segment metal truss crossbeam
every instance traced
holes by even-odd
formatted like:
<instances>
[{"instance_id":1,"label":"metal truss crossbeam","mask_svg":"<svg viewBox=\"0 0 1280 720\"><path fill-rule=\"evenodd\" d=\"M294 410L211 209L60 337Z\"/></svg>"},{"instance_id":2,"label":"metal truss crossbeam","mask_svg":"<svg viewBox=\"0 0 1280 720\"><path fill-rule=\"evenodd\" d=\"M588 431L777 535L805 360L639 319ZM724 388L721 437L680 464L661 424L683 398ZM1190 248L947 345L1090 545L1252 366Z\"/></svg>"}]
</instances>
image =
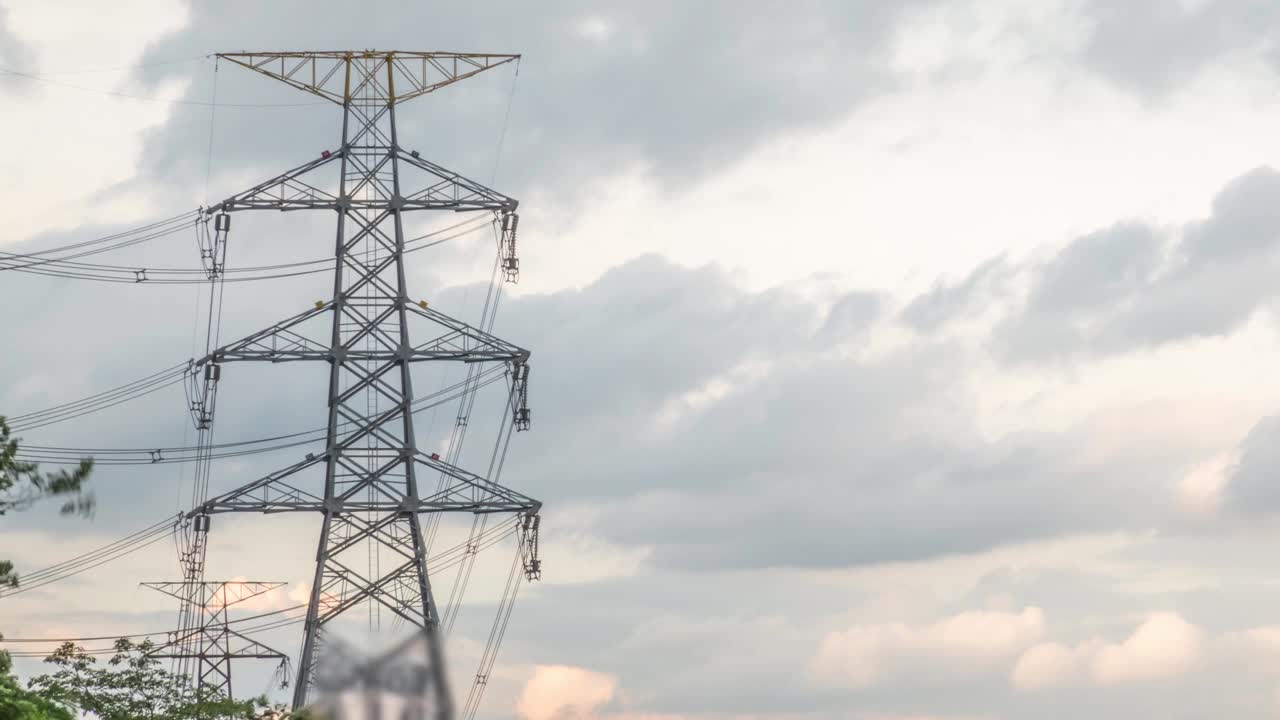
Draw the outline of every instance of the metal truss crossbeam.
<instances>
[{"instance_id":1,"label":"metal truss crossbeam","mask_svg":"<svg viewBox=\"0 0 1280 720\"><path fill-rule=\"evenodd\" d=\"M336 151L323 153L321 157L256 185L208 207L209 212L267 209L284 211L322 209L359 209L372 210L394 208L401 211L432 210L474 211L479 210L514 210L518 205L518 201L439 165L422 159L415 153L396 147L379 148L384 156L391 157L417 171L424 185L406 196L364 197L358 191L362 188L352 188L345 194L337 194L334 189L324 189L324 183L311 174L348 156L352 159L365 160L359 147L345 145Z\"/></svg>"},{"instance_id":2,"label":"metal truss crossbeam","mask_svg":"<svg viewBox=\"0 0 1280 720\"><path fill-rule=\"evenodd\" d=\"M199 611L214 612L228 608L285 586L284 582L244 581L202 581L206 591L197 599L191 598L186 591L188 583L184 581L171 581L167 582L145 582L141 586L158 591L176 598L185 603L193 604Z\"/></svg>"},{"instance_id":3,"label":"metal truss crossbeam","mask_svg":"<svg viewBox=\"0 0 1280 720\"><path fill-rule=\"evenodd\" d=\"M505 362L520 366L529 359L529 351L418 303L399 300L376 309L382 319L401 310L429 321L435 334L430 340L407 348L399 344L399 338L382 332L378 322L369 323L368 307L331 301L226 345L195 362L195 366L245 361L283 362L309 360L392 363L449 360L471 363L484 362ZM335 347L326 341L307 336L303 327L315 318L330 312L341 312L345 320L365 325L365 332L354 334ZM373 339L372 345L364 346L365 339Z\"/></svg>"},{"instance_id":4,"label":"metal truss crossbeam","mask_svg":"<svg viewBox=\"0 0 1280 720\"><path fill-rule=\"evenodd\" d=\"M368 51L323 51L319 52L258 52L221 53L216 56L234 63L340 105L372 99L386 103L397 104L434 91L485 71L518 60L521 55L441 52Z\"/></svg>"},{"instance_id":5,"label":"metal truss crossbeam","mask_svg":"<svg viewBox=\"0 0 1280 720\"><path fill-rule=\"evenodd\" d=\"M327 463L331 453L337 456L336 464L354 466L354 459L369 460L361 453L363 435L357 433L345 439L332 450L321 455L315 455L239 488L214 498L187 513L188 517L229 512L260 512L264 513L305 512L351 513L386 509L390 501L400 513L456 512L536 514L541 506L539 502L513 490L419 452L415 456L413 465L437 472L448 480L444 488L417 498L405 496L397 485L379 481L381 474L376 472L360 482L349 483L342 493L327 497L299 488L297 482L288 480L306 469ZM370 489L388 495L369 499L360 492ZM386 470L399 465L389 458Z\"/></svg>"}]
</instances>

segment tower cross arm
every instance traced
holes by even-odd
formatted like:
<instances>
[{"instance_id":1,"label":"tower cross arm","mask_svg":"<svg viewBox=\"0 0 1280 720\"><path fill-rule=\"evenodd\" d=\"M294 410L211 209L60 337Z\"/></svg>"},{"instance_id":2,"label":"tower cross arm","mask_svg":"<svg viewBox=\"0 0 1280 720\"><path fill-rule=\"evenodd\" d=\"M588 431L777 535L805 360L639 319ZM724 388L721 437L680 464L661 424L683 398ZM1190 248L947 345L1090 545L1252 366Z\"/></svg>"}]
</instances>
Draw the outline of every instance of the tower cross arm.
<instances>
[{"instance_id":1,"label":"tower cross arm","mask_svg":"<svg viewBox=\"0 0 1280 720\"><path fill-rule=\"evenodd\" d=\"M324 456L313 454L305 459L250 483L206 501L186 513L186 517L223 512L243 512L247 511L274 512L303 511L324 508L324 499L286 482L286 478L306 469L324 462Z\"/></svg>"},{"instance_id":2,"label":"tower cross arm","mask_svg":"<svg viewBox=\"0 0 1280 720\"><path fill-rule=\"evenodd\" d=\"M404 302L407 312L430 321L433 326L443 329L444 333L413 348L410 360L451 359L467 362L505 361L520 364L526 363L531 355L528 350L449 316L421 303Z\"/></svg>"},{"instance_id":3,"label":"tower cross arm","mask_svg":"<svg viewBox=\"0 0 1280 720\"><path fill-rule=\"evenodd\" d=\"M419 186L405 191L405 196L397 198L340 196L337 190L324 188L331 182L316 171L340 160L346 150L340 148L330 151L326 150L317 158L232 195L206 209L208 213L250 210L375 210L395 208L404 211L431 210L475 211L484 210L514 212L520 203L515 199L435 163L420 158L413 152L397 148L393 152L397 160L417 172Z\"/></svg>"},{"instance_id":4,"label":"tower cross arm","mask_svg":"<svg viewBox=\"0 0 1280 720\"><path fill-rule=\"evenodd\" d=\"M327 345L306 336L299 326L330 309L332 301L320 303L315 307L215 350L208 355L193 361L196 367L215 363L251 360L277 362L312 359L328 359L330 353Z\"/></svg>"},{"instance_id":5,"label":"tower cross arm","mask_svg":"<svg viewBox=\"0 0 1280 720\"><path fill-rule=\"evenodd\" d=\"M309 173L339 159L341 152L328 153L238 193L209 208L209 212L220 211L227 212L250 209L296 210L301 209L335 209L338 205L338 198L331 193L316 186L305 178Z\"/></svg>"},{"instance_id":6,"label":"tower cross arm","mask_svg":"<svg viewBox=\"0 0 1280 720\"><path fill-rule=\"evenodd\" d=\"M526 363L530 355L530 351L419 303L398 300L409 314L425 319L440 333L430 340L408 348L387 347L370 349L342 346L336 348L308 336L306 325L315 317L335 310L333 301L319 302L315 307L221 347L193 362L194 367L227 362L251 361L270 362L355 360L373 362L404 360L411 362L450 360L468 363L497 362Z\"/></svg>"},{"instance_id":7,"label":"tower cross arm","mask_svg":"<svg viewBox=\"0 0 1280 720\"><path fill-rule=\"evenodd\" d=\"M396 149L397 159L407 167L415 168L419 174L431 181L429 185L407 192L403 200L403 210L441 209L465 210L489 210L513 212L518 208L519 201L440 165L422 158L415 152Z\"/></svg>"},{"instance_id":8,"label":"tower cross arm","mask_svg":"<svg viewBox=\"0 0 1280 720\"><path fill-rule=\"evenodd\" d=\"M197 628L180 636L148 653L148 657L159 659L204 659L213 656L220 660L255 659L288 660L289 656L223 625ZM183 644L192 642L211 641L223 643L224 647L215 649L207 647L188 648Z\"/></svg>"},{"instance_id":9,"label":"tower cross arm","mask_svg":"<svg viewBox=\"0 0 1280 720\"><path fill-rule=\"evenodd\" d=\"M444 512L497 513L538 513L542 502L483 477L416 450L411 460L416 464L438 473L447 480L438 491L425 496L406 496L389 503L383 499L367 500L361 492L351 491L345 497L325 499L304 491L287 481L290 477L325 460L325 455L313 455L289 467L207 501L186 514L190 516L231 512L329 512L333 513L379 511L422 513ZM368 485L361 485L355 490L362 490Z\"/></svg>"},{"instance_id":10,"label":"tower cross arm","mask_svg":"<svg viewBox=\"0 0 1280 720\"><path fill-rule=\"evenodd\" d=\"M519 60L519 54L386 51L323 51L218 53L218 57L339 105L371 97L390 104L397 104L429 93L493 68Z\"/></svg>"},{"instance_id":11,"label":"tower cross arm","mask_svg":"<svg viewBox=\"0 0 1280 720\"><path fill-rule=\"evenodd\" d=\"M207 592L209 606L219 609L233 606L285 586L284 582L256 581L234 581L203 581L202 584ZM185 581L170 581L168 582L145 582L140 585L169 595L186 603L194 603L202 610L207 608L198 600L194 600L185 593L190 584Z\"/></svg>"}]
</instances>

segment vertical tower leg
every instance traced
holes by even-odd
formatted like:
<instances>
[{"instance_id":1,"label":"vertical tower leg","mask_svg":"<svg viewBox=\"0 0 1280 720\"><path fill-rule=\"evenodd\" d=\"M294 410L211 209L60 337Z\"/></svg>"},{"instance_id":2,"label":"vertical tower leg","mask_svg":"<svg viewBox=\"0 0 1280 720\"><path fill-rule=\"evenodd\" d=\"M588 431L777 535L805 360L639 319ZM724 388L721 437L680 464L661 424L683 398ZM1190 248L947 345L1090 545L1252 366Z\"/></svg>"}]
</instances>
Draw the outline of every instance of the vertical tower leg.
<instances>
[{"instance_id":1,"label":"vertical tower leg","mask_svg":"<svg viewBox=\"0 0 1280 720\"><path fill-rule=\"evenodd\" d=\"M294 688L293 708L304 708L313 676L315 653L320 627L320 606L332 516L328 506L324 512L317 550L315 571L311 587L296 680ZM339 423L337 403L340 379L340 365L331 359L327 399L327 415L325 481L324 498L332 498L336 468L334 450L336 446ZM340 347L342 341L341 314L343 279L343 257L345 250L345 234L346 216L344 208L338 207L335 240L335 270L333 286L333 313L330 337L330 349ZM339 197L346 197L348 166L348 156L344 151L340 160ZM340 146L345 150L348 144L351 115L348 102L344 107ZM348 97L351 81L351 66L349 62L344 67L345 75L344 84Z\"/></svg>"},{"instance_id":2,"label":"vertical tower leg","mask_svg":"<svg viewBox=\"0 0 1280 720\"><path fill-rule=\"evenodd\" d=\"M383 604L421 632L430 633L437 719L453 717L437 629L438 617L429 581L418 516L412 509L420 503L415 461L418 453L411 409L413 391L407 350L411 348L405 307L408 296L403 261L404 241L392 64L377 58L348 64L349 101L345 102L334 289L330 346L329 420L324 504L325 508L293 707L305 707L315 661L318 633L328 621L363 599ZM358 571L352 548L386 544L393 553L393 567ZM380 497L380 507L364 512L343 512L343 505L352 498ZM391 356L377 359L350 358L351 350L372 346ZM367 399L371 394L390 407L370 417Z\"/></svg>"}]
</instances>

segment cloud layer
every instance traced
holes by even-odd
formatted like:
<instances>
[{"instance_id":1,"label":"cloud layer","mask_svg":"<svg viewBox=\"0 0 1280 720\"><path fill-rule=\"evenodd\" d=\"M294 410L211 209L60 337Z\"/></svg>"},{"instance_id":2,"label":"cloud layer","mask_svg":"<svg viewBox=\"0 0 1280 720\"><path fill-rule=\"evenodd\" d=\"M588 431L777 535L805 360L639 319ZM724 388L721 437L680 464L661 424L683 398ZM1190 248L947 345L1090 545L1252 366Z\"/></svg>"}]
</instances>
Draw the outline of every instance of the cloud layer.
<instances>
[{"instance_id":1,"label":"cloud layer","mask_svg":"<svg viewBox=\"0 0 1280 720\"><path fill-rule=\"evenodd\" d=\"M111 7L131 35L101 32L110 17L13 0L0 7L0 66L52 73L46 79L1 82L7 138L8 249L35 249L101 235L249 184L333 146L338 117L332 108L275 106L305 97L201 56L227 48L369 45L525 52L525 61L405 108L403 133L423 155L522 198L524 283L504 294L497 333L533 350L534 431L516 438L502 481L544 500L544 582L524 589L484 708L488 717L563 720L1269 717L1275 706L1274 548L1280 393L1267 359L1277 350L1274 282L1280 250L1280 149L1273 143L1277 12L1266 3L1199 0L1182 4L952 0L628 5L623 3L462 6L143 2ZM23 413L123 383L200 352L198 288L96 286L5 273L0 303L16 352L0 352L0 411ZM4 545L23 570L59 561L185 507L191 481L177 465L100 468L100 513L91 526L54 525L43 509L4 518ZM166 627L173 608L133 596L131 581L172 575L172 551L154 547L105 572L2 602L7 635L95 634ZM228 367L220 396L219 438L235 442L322 425L324 368ZM317 529L304 518L227 517L217 521L210 571L292 581L270 608L305 593ZM176 390L29 435L31 443L100 447L187 444L185 398ZM488 236L466 236L413 258L410 285L437 308L472 320L478 313L490 261ZM231 254L242 267L323 257L332 243L332 216L238 215ZM321 276L236 286L224 307L223 339L242 336L332 292ZM485 554L449 648L455 684L465 687L483 646L510 555ZM230 489L297 458L298 448L216 463L213 489ZM485 468L502 401L499 384L483 394L462 464ZM133 247L120 263L191 266L195 253L186 240ZM422 414L422 446L446 442L456 407ZM415 387L446 387L458 374L418 367ZM297 629L281 629L271 642L294 647ZM461 542L466 520L442 532Z\"/></svg>"}]
</instances>

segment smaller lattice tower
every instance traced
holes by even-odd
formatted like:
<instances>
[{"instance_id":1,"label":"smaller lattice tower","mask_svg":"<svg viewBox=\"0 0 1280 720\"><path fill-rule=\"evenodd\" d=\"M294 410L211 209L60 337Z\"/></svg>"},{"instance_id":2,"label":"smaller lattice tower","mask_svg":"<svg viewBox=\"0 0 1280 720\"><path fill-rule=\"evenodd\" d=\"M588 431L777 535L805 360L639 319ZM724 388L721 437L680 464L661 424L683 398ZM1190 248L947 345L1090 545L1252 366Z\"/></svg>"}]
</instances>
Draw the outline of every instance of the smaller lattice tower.
<instances>
[{"instance_id":1,"label":"smaller lattice tower","mask_svg":"<svg viewBox=\"0 0 1280 720\"><path fill-rule=\"evenodd\" d=\"M152 657L176 660L181 673L192 675L202 690L219 692L227 697L232 697L232 661L245 659L274 660L279 663L278 674L287 679L288 656L230 628L227 609L283 587L286 583L249 581L205 581L198 583L193 597L191 584L184 581L172 582L148 582L141 585L179 599L183 604L197 603L188 614L198 619L189 628L172 633L165 643L148 654Z\"/></svg>"}]
</instances>

